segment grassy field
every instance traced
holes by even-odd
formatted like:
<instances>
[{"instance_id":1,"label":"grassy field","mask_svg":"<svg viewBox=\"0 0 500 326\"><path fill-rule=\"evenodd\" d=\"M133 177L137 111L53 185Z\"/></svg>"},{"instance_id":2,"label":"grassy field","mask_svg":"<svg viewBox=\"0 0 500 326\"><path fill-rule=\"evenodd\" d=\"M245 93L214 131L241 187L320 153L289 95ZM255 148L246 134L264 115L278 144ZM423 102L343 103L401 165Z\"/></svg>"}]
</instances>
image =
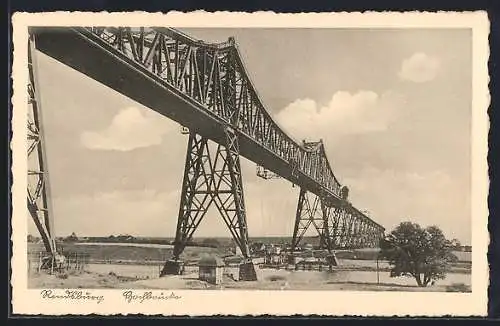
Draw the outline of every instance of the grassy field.
<instances>
[{"instance_id":1,"label":"grassy field","mask_svg":"<svg viewBox=\"0 0 500 326\"><path fill-rule=\"evenodd\" d=\"M82 254L88 254L91 261L96 261L129 262L146 263L149 261L164 261L172 256L172 248L156 247L151 246L143 247L134 245L120 244L92 245L86 245L75 243L67 243L62 246L62 252L68 252ZM189 261L193 261L197 260L203 255L210 254L224 256L230 254L226 249L203 247L186 247L180 258ZM30 243L28 246L28 253L36 254L41 251L44 251L43 245Z\"/></svg>"},{"instance_id":2,"label":"grassy field","mask_svg":"<svg viewBox=\"0 0 500 326\"><path fill-rule=\"evenodd\" d=\"M131 262L146 263L150 261L164 261L172 256L172 245L154 245L127 243L106 243L93 245L86 243L64 243L61 246L63 252L80 253L89 255L91 261ZM224 242L219 247L215 248L198 246L194 247L187 246L180 258L189 261L195 261L204 255L210 255L227 256L232 254L232 247ZM378 253L377 249L360 249L358 250L340 250L336 251L337 258L343 260L359 260L376 261ZM460 261L455 265L463 267L471 263L471 252L454 252ZM28 253L35 254L44 250L43 244L28 243Z\"/></svg>"}]
</instances>

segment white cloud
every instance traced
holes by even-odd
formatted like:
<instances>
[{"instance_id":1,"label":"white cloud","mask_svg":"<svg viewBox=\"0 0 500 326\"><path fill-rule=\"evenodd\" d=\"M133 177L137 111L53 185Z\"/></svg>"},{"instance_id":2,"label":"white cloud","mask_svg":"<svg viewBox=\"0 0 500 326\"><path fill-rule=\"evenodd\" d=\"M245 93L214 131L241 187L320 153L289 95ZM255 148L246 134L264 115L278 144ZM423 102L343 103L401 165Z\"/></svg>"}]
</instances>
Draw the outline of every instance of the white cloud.
<instances>
[{"instance_id":1,"label":"white cloud","mask_svg":"<svg viewBox=\"0 0 500 326\"><path fill-rule=\"evenodd\" d=\"M439 60L424 53L419 52L414 54L410 57L404 60L403 61L399 73L399 77L404 80L413 81L411 82L421 83L433 80L436 76L438 72L440 65Z\"/></svg>"},{"instance_id":2,"label":"white cloud","mask_svg":"<svg viewBox=\"0 0 500 326\"><path fill-rule=\"evenodd\" d=\"M470 220L470 197L468 192L463 190L467 186L445 171L438 170L418 173L411 171L400 171L389 169L379 169L371 167L366 167L350 177L344 179L349 186L351 200L359 207L368 208L374 219L384 225L389 233L400 222L411 220L423 226L436 225L441 228L446 235L451 238L458 238L465 243L470 243Z\"/></svg>"},{"instance_id":3,"label":"white cloud","mask_svg":"<svg viewBox=\"0 0 500 326\"><path fill-rule=\"evenodd\" d=\"M102 150L108 150L129 151L138 148L159 145L162 141L162 136L167 132L172 129L171 122L155 113L146 110L142 111L135 107L129 107L120 111L112 120L109 126L102 130L96 131L87 131L82 133L80 139L84 146L91 149Z\"/></svg>"},{"instance_id":4,"label":"white cloud","mask_svg":"<svg viewBox=\"0 0 500 326\"><path fill-rule=\"evenodd\" d=\"M360 91L353 94L343 91L339 91L334 94L329 102L323 106L318 105L314 100L308 99L299 99L290 104L276 115L277 122L293 137L298 139L301 138L315 140L310 137L327 139L330 137L337 137L343 134L359 134L382 131L386 130L389 125L394 119L397 112L399 98L396 94L388 92L380 95L372 91Z\"/></svg>"}]
</instances>

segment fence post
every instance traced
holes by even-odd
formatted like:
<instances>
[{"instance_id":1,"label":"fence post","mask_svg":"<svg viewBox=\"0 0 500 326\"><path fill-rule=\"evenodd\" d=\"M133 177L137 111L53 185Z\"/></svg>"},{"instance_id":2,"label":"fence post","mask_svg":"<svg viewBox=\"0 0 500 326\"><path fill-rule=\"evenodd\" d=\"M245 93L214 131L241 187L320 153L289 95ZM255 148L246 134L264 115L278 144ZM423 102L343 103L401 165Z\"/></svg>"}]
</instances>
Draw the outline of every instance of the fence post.
<instances>
[{"instance_id":1,"label":"fence post","mask_svg":"<svg viewBox=\"0 0 500 326\"><path fill-rule=\"evenodd\" d=\"M55 274L54 273L54 266L55 260L54 255L51 255L51 275Z\"/></svg>"},{"instance_id":2,"label":"fence post","mask_svg":"<svg viewBox=\"0 0 500 326\"><path fill-rule=\"evenodd\" d=\"M41 252L39 252L38 257L39 258L38 261L37 273L40 273L42 261L41 254Z\"/></svg>"}]
</instances>

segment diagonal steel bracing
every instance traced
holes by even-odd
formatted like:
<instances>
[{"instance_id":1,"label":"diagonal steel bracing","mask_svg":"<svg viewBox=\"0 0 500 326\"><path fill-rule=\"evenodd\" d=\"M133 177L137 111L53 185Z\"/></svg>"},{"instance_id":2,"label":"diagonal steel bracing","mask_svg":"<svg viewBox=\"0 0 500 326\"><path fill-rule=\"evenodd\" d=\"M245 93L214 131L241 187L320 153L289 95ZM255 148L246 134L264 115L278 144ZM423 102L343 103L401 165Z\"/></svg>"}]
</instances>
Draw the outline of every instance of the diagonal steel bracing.
<instances>
[{"instance_id":1,"label":"diagonal steel bracing","mask_svg":"<svg viewBox=\"0 0 500 326\"><path fill-rule=\"evenodd\" d=\"M312 224L321 236L321 246L328 248L343 248L351 246L375 246L385 229L349 204L344 188L333 173L322 141L297 143L273 121L250 78L235 40L231 38L226 42L215 44L197 40L172 28L79 27L75 28L31 28L30 33L37 36L37 49L132 99L187 127L193 133L192 152L188 151L178 224L175 256L179 256L206 213L207 208L213 204L218 208L224 221L244 254L248 251L247 229L239 159L241 155L320 198L315 210L302 204L300 213L314 211L313 217L299 217L293 239L300 241L302 231ZM45 187L47 182L44 160L39 168L34 169L40 190L34 189L30 194L39 200L35 208L33 199L28 198L33 216L39 217L36 221L46 245L50 246L52 227ZM33 123L31 139L30 154L38 148L37 125ZM211 154L202 136L218 144L218 150ZM314 200L308 204L314 207Z\"/></svg>"},{"instance_id":2,"label":"diagonal steel bracing","mask_svg":"<svg viewBox=\"0 0 500 326\"><path fill-rule=\"evenodd\" d=\"M181 197L173 256L173 261L178 261L182 252L191 239L194 233L211 205L214 204L236 243L241 250L244 260L245 267L242 273L240 268L240 279L251 280L257 279L251 261L248 240L248 232L245 207L237 136L230 127L225 130L227 142L225 146L218 144L215 153L211 153L207 138L201 136L194 133L190 133L188 145ZM167 270L163 274L168 274Z\"/></svg>"},{"instance_id":3,"label":"diagonal steel bracing","mask_svg":"<svg viewBox=\"0 0 500 326\"><path fill-rule=\"evenodd\" d=\"M27 205L28 211L34 222L40 234L46 250L50 254L56 254L56 247L52 211L50 206L49 183L49 179L47 171L42 125L41 121L40 102L38 95L38 88L36 76L36 66L34 45L35 39L31 35L28 46L28 60L29 82L27 87L28 95L28 120L27 129L28 151L28 172Z\"/></svg>"},{"instance_id":4,"label":"diagonal steel bracing","mask_svg":"<svg viewBox=\"0 0 500 326\"><path fill-rule=\"evenodd\" d=\"M209 151L207 139L191 134L190 133L184 174L179 212L174 250L174 257L178 258L186 245L191 239L194 232L204 216L213 199L210 192L213 182L211 175L211 168ZM204 171L207 167L210 171Z\"/></svg>"},{"instance_id":5,"label":"diagonal steel bracing","mask_svg":"<svg viewBox=\"0 0 500 326\"><path fill-rule=\"evenodd\" d=\"M365 218L346 201L335 206L328 206L319 196L315 196L309 193L305 190L301 189L297 206L295 225L292 240L292 249L295 250L299 245L305 233L312 225L316 230L320 238L320 248L327 249L332 255L334 249L355 248L374 247L378 246L378 242L383 235L383 231L375 224Z\"/></svg>"},{"instance_id":6,"label":"diagonal steel bracing","mask_svg":"<svg viewBox=\"0 0 500 326\"><path fill-rule=\"evenodd\" d=\"M320 247L330 250L331 248L331 240L329 236L328 217L330 210L319 197L309 193L305 189L301 189L300 191L296 214L295 226L292 241L292 249L297 248L301 241L304 235L311 225L315 228L320 238Z\"/></svg>"},{"instance_id":7,"label":"diagonal steel bracing","mask_svg":"<svg viewBox=\"0 0 500 326\"><path fill-rule=\"evenodd\" d=\"M72 29L90 43L103 49L125 61L133 67L145 73L177 95L188 100L195 106L211 117L229 124L234 127L236 132L252 140L255 147L262 151L273 153L276 157L289 163L292 168L286 167L285 177L295 182L298 177L311 180L317 185L308 191L316 192L316 188L327 192L332 201L339 198L341 186L331 168L321 143L298 144L281 129L267 112L247 72L236 42L232 37L226 42L214 44L196 40L171 28L90 27ZM193 123L192 119L182 123Z\"/></svg>"}]
</instances>

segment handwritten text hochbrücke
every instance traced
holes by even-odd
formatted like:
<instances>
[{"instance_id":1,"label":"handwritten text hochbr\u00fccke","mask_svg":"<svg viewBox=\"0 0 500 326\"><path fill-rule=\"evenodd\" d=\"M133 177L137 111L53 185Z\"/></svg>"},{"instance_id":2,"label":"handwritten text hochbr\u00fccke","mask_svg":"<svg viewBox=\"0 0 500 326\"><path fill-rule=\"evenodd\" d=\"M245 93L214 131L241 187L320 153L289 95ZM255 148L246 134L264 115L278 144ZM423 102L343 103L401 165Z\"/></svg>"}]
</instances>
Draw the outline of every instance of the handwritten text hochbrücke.
<instances>
[{"instance_id":1,"label":"handwritten text hochbr\u00fccke","mask_svg":"<svg viewBox=\"0 0 500 326\"><path fill-rule=\"evenodd\" d=\"M124 292L123 291L123 296L127 303L138 302L138 303L142 303L146 301L160 301L176 299L180 299L182 297L177 295L176 295L172 292L168 294L161 292L157 294L155 294L151 291L141 292L143 293L137 293L129 290Z\"/></svg>"}]
</instances>

